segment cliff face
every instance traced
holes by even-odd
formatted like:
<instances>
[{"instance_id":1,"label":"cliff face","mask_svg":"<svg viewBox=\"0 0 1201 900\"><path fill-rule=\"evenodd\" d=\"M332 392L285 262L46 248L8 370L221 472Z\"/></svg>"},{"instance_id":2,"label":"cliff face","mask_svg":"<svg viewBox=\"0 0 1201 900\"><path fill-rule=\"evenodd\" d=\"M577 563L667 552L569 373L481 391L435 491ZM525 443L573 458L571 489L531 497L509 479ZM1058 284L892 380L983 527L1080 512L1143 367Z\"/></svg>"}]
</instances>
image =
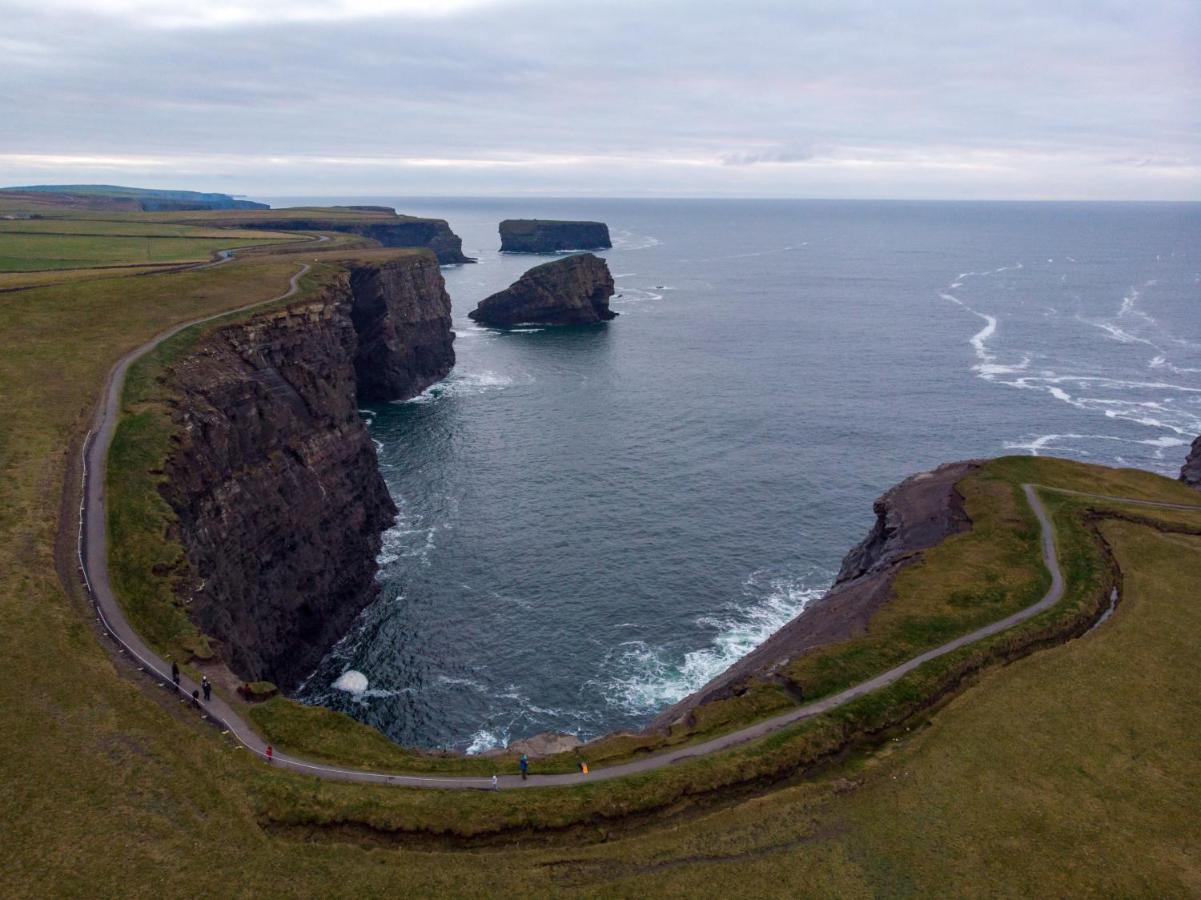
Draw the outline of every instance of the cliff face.
<instances>
[{"instance_id":1,"label":"cliff face","mask_svg":"<svg viewBox=\"0 0 1201 900\"><path fill-rule=\"evenodd\" d=\"M1193 441L1190 452L1181 471L1180 480L1194 488L1201 490L1201 435Z\"/></svg>"},{"instance_id":2,"label":"cliff face","mask_svg":"<svg viewBox=\"0 0 1201 900\"><path fill-rule=\"evenodd\" d=\"M876 523L865 539L845 556L838 577L828 593L805 610L764 643L693 694L658 715L650 728L666 728L700 705L732 695L747 679L771 677L782 665L812 649L863 633L875 612L889 600L895 576L921 552L954 534L968 530L971 524L954 485L980 465L974 462L946 464L933 471L913 476L888 491L875 502Z\"/></svg>"},{"instance_id":3,"label":"cliff face","mask_svg":"<svg viewBox=\"0 0 1201 900\"><path fill-rule=\"evenodd\" d=\"M288 217L282 216L259 219L239 218L223 222L234 227L286 231L329 231L355 234L377 241L384 247L407 248L426 248L434 252L440 264L452 264L469 263L475 260L462 254L462 239L452 231L445 220L404 216L382 217L377 221L336 218L324 218L320 215ZM367 213L392 212L388 207L344 207Z\"/></svg>"},{"instance_id":4,"label":"cliff face","mask_svg":"<svg viewBox=\"0 0 1201 900\"><path fill-rule=\"evenodd\" d=\"M450 228L446 220L400 217L398 221L378 224L366 224L342 229L374 239L386 247L424 247L433 251L441 264L469 263L476 261L462 254L462 240Z\"/></svg>"},{"instance_id":5,"label":"cliff face","mask_svg":"<svg viewBox=\"0 0 1201 900\"><path fill-rule=\"evenodd\" d=\"M234 672L248 680L271 680L287 690L307 675L375 594L376 555L396 510L378 470L374 448L356 408L360 399L404 399L447 374L453 362L450 305L434 258L424 255L348 271L315 297L214 331L169 369L167 377L177 398L174 411L178 436L166 466L164 496L178 516L179 535L191 568L190 612L201 628L221 643L224 658Z\"/></svg>"},{"instance_id":6,"label":"cliff face","mask_svg":"<svg viewBox=\"0 0 1201 900\"><path fill-rule=\"evenodd\" d=\"M608 248L612 246L607 225L601 222L524 219L503 220L499 226L502 252L554 252L568 250L591 250Z\"/></svg>"},{"instance_id":7,"label":"cliff face","mask_svg":"<svg viewBox=\"0 0 1201 900\"><path fill-rule=\"evenodd\" d=\"M363 401L388 401L413 397L443 378L454 365L453 334L451 330L450 303L439 268L431 260L423 259L409 265L357 268L350 273L350 287L353 298L350 315L358 339L354 363L358 400Z\"/></svg>"},{"instance_id":8,"label":"cliff face","mask_svg":"<svg viewBox=\"0 0 1201 900\"><path fill-rule=\"evenodd\" d=\"M528 271L507 289L487 297L468 316L483 324L505 327L525 323L568 325L591 324L616 318L617 314L609 310L609 299L614 292L614 282L605 261L591 254L580 254L566 257L538 266Z\"/></svg>"}]
</instances>

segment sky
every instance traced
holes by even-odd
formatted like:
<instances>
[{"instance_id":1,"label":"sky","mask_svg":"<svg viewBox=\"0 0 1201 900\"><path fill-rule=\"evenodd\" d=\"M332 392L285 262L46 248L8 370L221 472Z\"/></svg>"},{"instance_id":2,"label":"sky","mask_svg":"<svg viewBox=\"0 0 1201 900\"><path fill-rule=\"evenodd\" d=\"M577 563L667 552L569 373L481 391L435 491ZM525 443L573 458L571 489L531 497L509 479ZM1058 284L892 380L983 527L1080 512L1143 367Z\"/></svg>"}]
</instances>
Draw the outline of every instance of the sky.
<instances>
[{"instance_id":1,"label":"sky","mask_svg":"<svg viewBox=\"0 0 1201 900\"><path fill-rule=\"evenodd\" d=\"M0 0L0 185L91 182L222 191L251 196L692 196L853 198L1201 200L1201 3L1196 0L823 0L323 0L208 0Z\"/></svg>"}]
</instances>

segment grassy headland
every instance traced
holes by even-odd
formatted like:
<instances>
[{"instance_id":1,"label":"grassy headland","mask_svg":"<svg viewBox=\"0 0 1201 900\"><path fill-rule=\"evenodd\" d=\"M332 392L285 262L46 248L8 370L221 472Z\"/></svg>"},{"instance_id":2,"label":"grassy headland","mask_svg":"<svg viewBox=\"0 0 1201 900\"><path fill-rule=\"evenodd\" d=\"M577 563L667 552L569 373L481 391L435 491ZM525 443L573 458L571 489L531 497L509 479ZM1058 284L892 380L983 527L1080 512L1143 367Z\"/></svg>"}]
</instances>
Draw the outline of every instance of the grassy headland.
<instances>
[{"instance_id":1,"label":"grassy headland","mask_svg":"<svg viewBox=\"0 0 1201 900\"><path fill-rule=\"evenodd\" d=\"M108 653L74 582L72 564L78 446L104 377L117 358L170 325L282 293L299 260L267 253L213 269L55 284L0 296L0 482L0 722L5 738L0 768L6 889L12 896L203 895L212 894L366 896L387 893L459 895L983 895L1078 894L1177 896L1201 893L1201 820L1194 814L1201 729L1195 682L1201 651L1193 637L1201 627L1201 514L1129 506L1045 490L1069 587L1062 603L1022 627L926 665L886 690L747 746L631 779L566 790L457 794L335 784L265 769ZM1007 458L990 463L964 494L995 548L968 539L926 559L898 599L920 627L898 612L893 626L920 644L951 614L965 631L982 611L1016 604L1046 576L1030 560L1029 518L1011 488L1026 481L1062 488L1188 503L1199 495L1158 476L1047 459ZM1094 620L1116 577L1123 599L1112 619L1078 640L1061 641ZM877 646L829 667L831 691L858 661L888 650ZM358 731L355 752L388 758L388 748ZM506 843L506 853L473 845L491 835ZM1035 645L1043 651L1000 666Z\"/></svg>"}]
</instances>

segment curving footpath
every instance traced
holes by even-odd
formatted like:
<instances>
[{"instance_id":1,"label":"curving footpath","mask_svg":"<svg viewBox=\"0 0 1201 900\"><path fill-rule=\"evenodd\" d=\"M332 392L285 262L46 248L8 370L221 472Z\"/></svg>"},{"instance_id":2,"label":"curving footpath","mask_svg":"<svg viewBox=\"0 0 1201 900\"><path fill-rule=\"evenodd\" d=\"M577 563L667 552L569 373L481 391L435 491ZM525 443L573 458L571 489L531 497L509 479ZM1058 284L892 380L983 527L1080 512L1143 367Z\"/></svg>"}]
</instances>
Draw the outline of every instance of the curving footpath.
<instances>
[{"instance_id":1,"label":"curving footpath","mask_svg":"<svg viewBox=\"0 0 1201 900\"><path fill-rule=\"evenodd\" d=\"M108 376L94 423L83 445L83 497L80 511L79 560L83 578L103 627L118 645L118 653L128 653L143 668L169 686L169 665L144 643L131 626L115 596L108 575L104 475L106 459L118 419L124 378L131 364L165 340L191 326L288 298L297 292L299 279L310 270L305 263L291 279L289 290L280 296L174 326L121 358ZM1040 523L1043 561L1051 575L1051 586L1038 603L917 656L863 683L714 739L623 764L597 769L586 775L578 773L531 775L524 782L518 775L499 776L497 785L506 788L570 785L622 777L668 766L681 761L710 754L759 738L794 723L828 711L895 682L921 665L1025 621L1052 607L1063 595L1064 581L1057 557L1052 524L1033 484L1023 484L1023 490ZM475 776L425 776L370 771L316 763L275 751L271 765L326 779L441 789L492 789L492 778ZM218 723L245 748L267 761L267 745L229 704L216 695L201 707L206 717ZM1174 504L1090 494L1055 488L1044 489L1136 505L1201 512L1201 505ZM199 685L184 675L178 689L185 702L190 702ZM209 265L226 263L231 256Z\"/></svg>"}]
</instances>

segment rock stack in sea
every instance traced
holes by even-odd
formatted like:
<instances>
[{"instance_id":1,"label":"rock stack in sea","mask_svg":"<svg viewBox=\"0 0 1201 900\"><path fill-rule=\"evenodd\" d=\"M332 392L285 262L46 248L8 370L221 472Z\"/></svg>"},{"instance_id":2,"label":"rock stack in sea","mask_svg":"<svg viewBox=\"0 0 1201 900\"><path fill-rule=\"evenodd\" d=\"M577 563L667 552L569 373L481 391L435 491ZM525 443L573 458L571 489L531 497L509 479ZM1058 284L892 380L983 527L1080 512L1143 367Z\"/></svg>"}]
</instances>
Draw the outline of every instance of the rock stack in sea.
<instances>
[{"instance_id":1,"label":"rock stack in sea","mask_svg":"<svg viewBox=\"0 0 1201 900\"><path fill-rule=\"evenodd\" d=\"M593 250L610 248L612 245L607 225L601 222L527 219L511 219L500 222L501 252L522 252L543 253L573 250Z\"/></svg>"},{"instance_id":2,"label":"rock stack in sea","mask_svg":"<svg viewBox=\"0 0 1201 900\"><path fill-rule=\"evenodd\" d=\"M504 327L526 324L559 325L577 325L592 324L613 319L617 314L609 309L609 299L614 293L614 282L605 261L591 254L582 254L565 257L530 269L507 289L487 297L468 316L481 324Z\"/></svg>"}]
</instances>

